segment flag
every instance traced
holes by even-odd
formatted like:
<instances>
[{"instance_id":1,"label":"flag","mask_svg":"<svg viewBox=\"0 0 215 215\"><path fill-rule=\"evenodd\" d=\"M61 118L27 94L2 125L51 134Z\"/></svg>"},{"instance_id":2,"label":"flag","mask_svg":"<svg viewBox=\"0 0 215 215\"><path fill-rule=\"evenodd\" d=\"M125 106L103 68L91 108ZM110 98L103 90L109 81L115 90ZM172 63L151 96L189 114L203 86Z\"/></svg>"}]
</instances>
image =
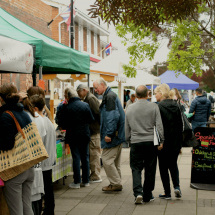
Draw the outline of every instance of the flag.
<instances>
[{"instance_id":1,"label":"flag","mask_svg":"<svg viewBox=\"0 0 215 215\"><path fill-rule=\"evenodd\" d=\"M107 45L105 49L105 53L108 55L110 55L110 54L112 51L112 44L111 43Z\"/></svg>"},{"instance_id":2,"label":"flag","mask_svg":"<svg viewBox=\"0 0 215 215\"><path fill-rule=\"evenodd\" d=\"M65 11L60 14L60 15L64 20L67 25L67 31L69 31L69 29L71 21L71 4L70 4ZM75 14L74 1L73 2L73 18L75 18Z\"/></svg>"}]
</instances>

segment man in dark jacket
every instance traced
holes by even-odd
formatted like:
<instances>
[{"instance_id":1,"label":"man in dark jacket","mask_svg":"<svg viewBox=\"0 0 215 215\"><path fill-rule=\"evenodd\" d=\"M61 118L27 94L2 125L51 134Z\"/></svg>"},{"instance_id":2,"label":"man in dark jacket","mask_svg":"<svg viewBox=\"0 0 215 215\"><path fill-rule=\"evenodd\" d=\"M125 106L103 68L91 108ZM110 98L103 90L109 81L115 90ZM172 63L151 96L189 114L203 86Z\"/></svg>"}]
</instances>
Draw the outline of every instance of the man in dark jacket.
<instances>
[{"instance_id":1,"label":"man in dark jacket","mask_svg":"<svg viewBox=\"0 0 215 215\"><path fill-rule=\"evenodd\" d=\"M125 131L124 127L125 119L125 114L120 101L116 94L112 91L110 87L108 87L104 79L100 78L93 83L93 86L95 90L99 95L103 95L103 99L100 108L100 114L101 118L100 121L100 125L101 146L103 149L102 156L102 160L105 171L109 181L110 181L110 185L102 188L103 191L121 191L122 189L121 172L120 167L121 157L122 143L125 142Z\"/></svg>"},{"instance_id":2,"label":"man in dark jacket","mask_svg":"<svg viewBox=\"0 0 215 215\"><path fill-rule=\"evenodd\" d=\"M210 116L211 112L211 103L206 97L202 95L202 90L201 88L197 88L196 90L196 94L197 96L193 101L191 104L190 110L189 113L191 113L195 112L194 117L192 121L192 130L195 131L193 130L197 127L206 127L206 124Z\"/></svg>"},{"instance_id":3,"label":"man in dark jacket","mask_svg":"<svg viewBox=\"0 0 215 215\"><path fill-rule=\"evenodd\" d=\"M65 98L68 102L68 104L63 106L64 109L62 113L61 117L63 117L63 124L62 122L63 129L66 129L66 138L65 143L69 143L72 155L73 161L73 173L74 183L69 184L69 188L80 188L80 185L85 186L89 186L89 153L90 131L89 126L94 120L92 113L88 104L81 101L73 87L69 87L65 89ZM82 183L81 185L80 166L80 160L82 164Z\"/></svg>"},{"instance_id":4,"label":"man in dark jacket","mask_svg":"<svg viewBox=\"0 0 215 215\"><path fill-rule=\"evenodd\" d=\"M96 97L90 92L89 93L89 89L86 85L80 84L76 89L79 96L84 102L88 103L93 115L95 119L93 123L89 125L90 129L91 139L89 147L90 147L90 168L91 172L90 177L90 183L95 183L102 182L102 180L100 174L101 167L100 164L101 153L100 134L100 111L99 109L100 103Z\"/></svg>"}]
</instances>

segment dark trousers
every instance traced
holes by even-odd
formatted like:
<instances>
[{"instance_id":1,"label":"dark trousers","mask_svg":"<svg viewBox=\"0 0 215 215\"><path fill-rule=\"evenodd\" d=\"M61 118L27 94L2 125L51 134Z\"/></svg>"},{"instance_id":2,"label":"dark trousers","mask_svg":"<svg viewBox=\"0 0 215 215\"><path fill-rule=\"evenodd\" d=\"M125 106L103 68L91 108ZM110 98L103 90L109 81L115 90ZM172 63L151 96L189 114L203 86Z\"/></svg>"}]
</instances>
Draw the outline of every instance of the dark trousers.
<instances>
[{"instance_id":1,"label":"dark trousers","mask_svg":"<svg viewBox=\"0 0 215 215\"><path fill-rule=\"evenodd\" d=\"M75 184L80 183L81 183L80 168L80 161L82 165L82 182L85 183L89 183L90 168L89 161L89 143L82 143L76 144L72 143L74 144L70 144L70 147L73 160L73 170L74 176L73 174L74 182Z\"/></svg>"},{"instance_id":2,"label":"dark trousers","mask_svg":"<svg viewBox=\"0 0 215 215\"><path fill-rule=\"evenodd\" d=\"M34 213L34 215L41 215L42 211L42 199L40 199L40 200L32 202L32 209Z\"/></svg>"},{"instance_id":3,"label":"dark trousers","mask_svg":"<svg viewBox=\"0 0 215 215\"><path fill-rule=\"evenodd\" d=\"M164 149L158 152L159 164L160 174L164 189L166 195L172 194L171 193L170 184L170 179L168 169L170 172L171 176L173 184L173 185L175 189L180 187L179 183L179 172L177 162L178 156L180 150L173 151L175 150L169 151Z\"/></svg>"},{"instance_id":4,"label":"dark trousers","mask_svg":"<svg viewBox=\"0 0 215 215\"><path fill-rule=\"evenodd\" d=\"M54 197L53 187L52 178L52 170L46 170L48 171L43 171L44 188L45 195L44 196L44 206L45 204L44 213L42 214L47 215L54 215L55 202Z\"/></svg>"},{"instance_id":5,"label":"dark trousers","mask_svg":"<svg viewBox=\"0 0 215 215\"><path fill-rule=\"evenodd\" d=\"M130 159L130 166L132 170L133 182L133 188L134 196L142 195L144 201L149 201L151 197L155 184L156 167L157 161L157 147L153 145L155 144L152 142L140 142L142 143L137 143L131 144ZM142 185L142 171L144 167L145 169L145 178L143 186Z\"/></svg>"}]
</instances>

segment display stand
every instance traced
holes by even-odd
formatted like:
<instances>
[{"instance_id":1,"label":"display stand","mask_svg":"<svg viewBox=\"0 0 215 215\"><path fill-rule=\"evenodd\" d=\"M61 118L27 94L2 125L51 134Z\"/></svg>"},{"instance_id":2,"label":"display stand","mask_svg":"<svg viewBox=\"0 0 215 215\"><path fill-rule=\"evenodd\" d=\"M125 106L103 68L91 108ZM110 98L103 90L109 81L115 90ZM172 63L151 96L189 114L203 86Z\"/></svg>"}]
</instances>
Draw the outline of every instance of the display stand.
<instances>
[{"instance_id":1,"label":"display stand","mask_svg":"<svg viewBox=\"0 0 215 215\"><path fill-rule=\"evenodd\" d=\"M191 177L191 181L190 186L195 189L206 190L215 190L215 128L211 128L197 127L194 132L197 140L198 140L199 144L199 146L193 148L192 153L192 158Z\"/></svg>"}]
</instances>

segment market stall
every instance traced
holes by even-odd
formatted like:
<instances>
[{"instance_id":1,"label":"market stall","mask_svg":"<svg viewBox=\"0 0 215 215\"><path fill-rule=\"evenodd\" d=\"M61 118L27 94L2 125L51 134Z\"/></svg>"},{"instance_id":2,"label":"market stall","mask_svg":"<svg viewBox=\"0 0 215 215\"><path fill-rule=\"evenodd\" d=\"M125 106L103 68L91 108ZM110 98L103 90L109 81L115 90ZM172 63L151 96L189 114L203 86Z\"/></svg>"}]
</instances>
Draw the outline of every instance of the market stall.
<instances>
[{"instance_id":1,"label":"market stall","mask_svg":"<svg viewBox=\"0 0 215 215\"><path fill-rule=\"evenodd\" d=\"M165 83L169 85L170 89L175 88L176 88L179 90L188 90L187 97L188 95L189 105L191 104L191 100L192 92L191 90L194 90L199 87L199 83L196 82L192 80L180 72L179 71L175 72L176 71L167 70L167 71L160 76L159 76L161 79L161 83Z\"/></svg>"}]
</instances>

